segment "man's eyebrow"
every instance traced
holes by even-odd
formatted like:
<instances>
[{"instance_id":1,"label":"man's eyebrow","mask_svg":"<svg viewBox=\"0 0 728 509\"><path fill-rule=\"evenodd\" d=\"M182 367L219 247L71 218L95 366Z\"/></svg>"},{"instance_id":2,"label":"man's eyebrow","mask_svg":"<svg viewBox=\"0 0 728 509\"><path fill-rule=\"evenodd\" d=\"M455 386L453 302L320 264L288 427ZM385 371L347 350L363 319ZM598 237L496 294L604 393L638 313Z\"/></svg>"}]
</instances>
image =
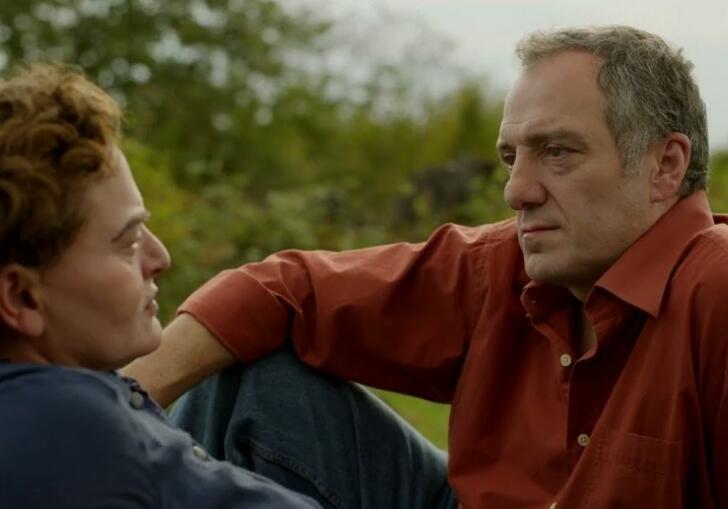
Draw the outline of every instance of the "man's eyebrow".
<instances>
[{"instance_id":1,"label":"man's eyebrow","mask_svg":"<svg viewBox=\"0 0 728 509\"><path fill-rule=\"evenodd\" d=\"M555 129L553 130L546 130L529 134L525 136L526 145L531 146L538 146L550 141L559 140L567 140L582 145L587 145L587 139L580 133L576 131L565 129ZM496 149L500 152L508 148L512 148L512 144L501 140L499 140L496 145Z\"/></svg>"},{"instance_id":2,"label":"man's eyebrow","mask_svg":"<svg viewBox=\"0 0 728 509\"><path fill-rule=\"evenodd\" d=\"M129 219L117 234L112 240L114 242L118 241L127 232L131 229L143 223L149 219L151 215L150 211L144 210L135 214L131 217Z\"/></svg>"},{"instance_id":3,"label":"man's eyebrow","mask_svg":"<svg viewBox=\"0 0 728 509\"><path fill-rule=\"evenodd\" d=\"M586 138L580 133L572 130L562 129L557 129L553 130L534 133L526 136L527 145L539 145L549 141L560 140L566 139L581 144L586 144Z\"/></svg>"}]
</instances>

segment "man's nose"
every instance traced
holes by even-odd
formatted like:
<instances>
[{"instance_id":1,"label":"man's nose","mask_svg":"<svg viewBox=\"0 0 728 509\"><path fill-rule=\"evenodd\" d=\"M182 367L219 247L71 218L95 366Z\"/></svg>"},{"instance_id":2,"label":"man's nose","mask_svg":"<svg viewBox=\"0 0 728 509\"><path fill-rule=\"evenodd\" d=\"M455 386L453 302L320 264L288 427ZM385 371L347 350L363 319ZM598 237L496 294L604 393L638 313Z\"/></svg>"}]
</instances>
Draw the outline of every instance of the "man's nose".
<instances>
[{"instance_id":1,"label":"man's nose","mask_svg":"<svg viewBox=\"0 0 728 509\"><path fill-rule=\"evenodd\" d=\"M542 205L546 200L547 194L539 175L539 171L536 165L532 164L523 159L517 159L512 166L509 177L504 189L504 197L507 204L514 210L520 210Z\"/></svg>"}]
</instances>

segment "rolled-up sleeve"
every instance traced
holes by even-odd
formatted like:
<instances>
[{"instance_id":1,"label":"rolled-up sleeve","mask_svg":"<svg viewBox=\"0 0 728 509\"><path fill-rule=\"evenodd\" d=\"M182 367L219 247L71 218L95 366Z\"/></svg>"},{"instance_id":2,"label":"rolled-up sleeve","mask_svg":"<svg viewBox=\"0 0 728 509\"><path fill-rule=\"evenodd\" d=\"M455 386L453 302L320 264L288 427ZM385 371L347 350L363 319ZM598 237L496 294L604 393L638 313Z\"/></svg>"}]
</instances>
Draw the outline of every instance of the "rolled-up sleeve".
<instances>
[{"instance_id":1,"label":"rolled-up sleeve","mask_svg":"<svg viewBox=\"0 0 728 509\"><path fill-rule=\"evenodd\" d=\"M310 251L285 251L271 256L263 261L223 272L204 285L181 306L180 311L192 314L243 362L251 362L277 349L288 339L292 340L299 356L305 363L341 377L438 401L450 401L473 328L482 306L485 283L480 270L487 227L471 228L445 224L425 242L416 244L402 243L343 252Z\"/></svg>"}]
</instances>

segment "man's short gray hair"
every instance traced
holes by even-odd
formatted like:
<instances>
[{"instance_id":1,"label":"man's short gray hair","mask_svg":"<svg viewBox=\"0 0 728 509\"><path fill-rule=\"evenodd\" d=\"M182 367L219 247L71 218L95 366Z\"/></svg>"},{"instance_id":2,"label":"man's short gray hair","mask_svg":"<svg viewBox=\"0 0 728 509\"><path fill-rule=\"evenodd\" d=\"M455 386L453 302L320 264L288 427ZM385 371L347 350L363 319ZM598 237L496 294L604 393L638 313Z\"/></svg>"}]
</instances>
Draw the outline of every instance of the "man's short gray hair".
<instances>
[{"instance_id":1,"label":"man's short gray hair","mask_svg":"<svg viewBox=\"0 0 728 509\"><path fill-rule=\"evenodd\" d=\"M680 191L681 197L707 187L709 154L705 107L692 74L693 64L658 36L627 26L607 26L564 29L530 34L519 42L516 52L524 67L528 68L542 59L567 51L588 51L596 56L598 64L598 84L606 98L606 119L620 153L625 172L634 173L639 172L639 163L650 145L676 131L685 134L691 142L691 157Z\"/></svg>"}]
</instances>

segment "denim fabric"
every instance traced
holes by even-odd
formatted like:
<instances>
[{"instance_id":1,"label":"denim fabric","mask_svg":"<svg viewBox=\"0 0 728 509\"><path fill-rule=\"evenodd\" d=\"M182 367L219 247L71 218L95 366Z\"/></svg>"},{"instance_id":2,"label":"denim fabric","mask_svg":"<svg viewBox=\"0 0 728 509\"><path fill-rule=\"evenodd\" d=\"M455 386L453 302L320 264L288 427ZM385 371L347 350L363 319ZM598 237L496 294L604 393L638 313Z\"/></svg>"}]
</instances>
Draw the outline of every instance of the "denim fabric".
<instances>
[{"instance_id":1,"label":"denim fabric","mask_svg":"<svg viewBox=\"0 0 728 509\"><path fill-rule=\"evenodd\" d=\"M178 401L170 417L177 425L187 430L213 455L272 479L293 490L311 496L328 509L383 509L454 508L457 504L447 481L447 455L433 446L370 392L358 385L329 377L301 364L288 347L250 366L235 366L207 380Z\"/></svg>"}]
</instances>

